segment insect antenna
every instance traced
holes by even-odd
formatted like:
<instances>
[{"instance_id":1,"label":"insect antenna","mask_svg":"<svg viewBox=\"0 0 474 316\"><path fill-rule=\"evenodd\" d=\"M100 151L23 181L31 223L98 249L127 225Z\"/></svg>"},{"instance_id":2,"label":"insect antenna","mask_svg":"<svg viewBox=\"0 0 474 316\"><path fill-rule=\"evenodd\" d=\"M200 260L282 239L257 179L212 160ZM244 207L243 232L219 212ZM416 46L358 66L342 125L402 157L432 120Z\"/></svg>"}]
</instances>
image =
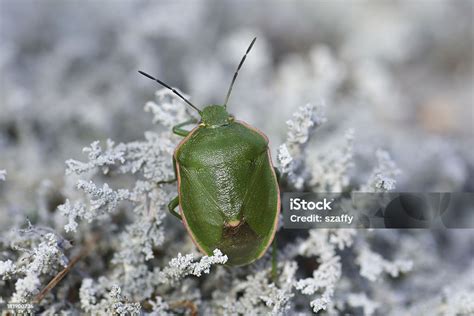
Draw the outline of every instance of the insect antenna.
<instances>
[{"instance_id":1,"label":"insect antenna","mask_svg":"<svg viewBox=\"0 0 474 316\"><path fill-rule=\"evenodd\" d=\"M170 90L178 96L189 105L193 108L200 114L201 114L201 110L200 110L182 95L175 89L158 79L142 71L138 71L140 74L148 78L157 82L161 85L165 87Z\"/></svg>"},{"instance_id":2,"label":"insect antenna","mask_svg":"<svg viewBox=\"0 0 474 316\"><path fill-rule=\"evenodd\" d=\"M255 37L252 41L247 50L245 54L242 58L233 77L232 81L229 88L225 99L224 106L226 109L227 103L229 98L235 81L237 77L238 73L242 66L247 56L254 44L257 38Z\"/></svg>"}]
</instances>

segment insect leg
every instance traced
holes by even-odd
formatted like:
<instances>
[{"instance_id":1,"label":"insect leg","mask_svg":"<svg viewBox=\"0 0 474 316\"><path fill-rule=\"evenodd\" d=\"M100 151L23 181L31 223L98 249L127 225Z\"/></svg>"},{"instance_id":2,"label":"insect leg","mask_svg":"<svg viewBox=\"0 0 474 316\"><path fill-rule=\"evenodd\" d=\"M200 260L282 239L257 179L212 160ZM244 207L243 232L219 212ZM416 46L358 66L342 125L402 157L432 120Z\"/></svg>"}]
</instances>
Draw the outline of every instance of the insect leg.
<instances>
[{"instance_id":1,"label":"insect leg","mask_svg":"<svg viewBox=\"0 0 474 316\"><path fill-rule=\"evenodd\" d=\"M186 121L182 123L175 125L172 129L173 133L180 136L186 137L189 133L189 131L182 128L183 126L195 123L197 123L197 119L193 118L191 119Z\"/></svg>"},{"instance_id":2,"label":"insect leg","mask_svg":"<svg viewBox=\"0 0 474 316\"><path fill-rule=\"evenodd\" d=\"M176 217L181 220L182 220L181 216L175 209L179 204L179 197L177 196L169 202L168 207L169 212Z\"/></svg>"},{"instance_id":3,"label":"insect leg","mask_svg":"<svg viewBox=\"0 0 474 316\"><path fill-rule=\"evenodd\" d=\"M275 167L274 166L274 171L276 175L277 181L279 183L280 183L281 175L280 171Z\"/></svg>"},{"instance_id":4,"label":"insect leg","mask_svg":"<svg viewBox=\"0 0 474 316\"><path fill-rule=\"evenodd\" d=\"M277 238L276 233L272 244L272 269L271 274L273 282L276 284L278 279L277 268L277 242Z\"/></svg>"}]
</instances>

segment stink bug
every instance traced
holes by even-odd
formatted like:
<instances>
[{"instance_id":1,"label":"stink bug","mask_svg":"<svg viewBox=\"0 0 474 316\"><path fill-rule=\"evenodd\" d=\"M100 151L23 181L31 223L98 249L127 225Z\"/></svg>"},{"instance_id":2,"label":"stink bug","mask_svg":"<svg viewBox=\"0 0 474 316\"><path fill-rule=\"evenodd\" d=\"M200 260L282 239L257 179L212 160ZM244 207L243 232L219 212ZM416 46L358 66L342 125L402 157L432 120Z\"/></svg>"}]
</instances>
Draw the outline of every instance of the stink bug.
<instances>
[{"instance_id":1,"label":"stink bug","mask_svg":"<svg viewBox=\"0 0 474 316\"><path fill-rule=\"evenodd\" d=\"M248 264L263 256L274 238L277 227L280 209L280 198L277 174L272 164L267 137L255 128L244 122L236 120L227 111L227 104L237 75L257 38L254 38L239 64L231 82L223 105L209 105L200 110L177 91L161 81L141 71L139 73L157 82L172 91L200 114L200 121L193 119L177 125L173 127L173 132L184 138L174 151L173 160L178 188L178 195L168 205L169 211L183 222L195 245L204 253L210 255L216 247L228 256L227 265L243 265ZM182 126L199 123L190 132L182 128ZM179 206L179 213L174 210Z\"/></svg>"}]
</instances>

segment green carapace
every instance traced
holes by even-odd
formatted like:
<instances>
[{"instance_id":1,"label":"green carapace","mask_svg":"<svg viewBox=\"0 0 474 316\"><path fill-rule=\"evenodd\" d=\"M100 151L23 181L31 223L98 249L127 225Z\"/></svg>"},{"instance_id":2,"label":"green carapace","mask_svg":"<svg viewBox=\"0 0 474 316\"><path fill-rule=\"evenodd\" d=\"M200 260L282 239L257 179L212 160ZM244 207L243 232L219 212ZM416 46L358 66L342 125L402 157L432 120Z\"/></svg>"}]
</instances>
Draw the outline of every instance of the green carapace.
<instances>
[{"instance_id":1,"label":"green carapace","mask_svg":"<svg viewBox=\"0 0 474 316\"><path fill-rule=\"evenodd\" d=\"M233 78L223 105L209 105L200 110L185 98L177 91L161 81L141 71L140 73L170 89L200 114L200 121L192 120L179 124L172 129L174 133L184 137L174 152L173 159L178 187L178 196L170 202L169 209L171 213L181 219L195 244L202 252L209 255L217 248L228 256L227 265L243 265L248 264L263 256L272 242L277 228L280 208L280 198L277 176L273 166L268 145L268 139L263 133L243 122L236 120L227 111L226 107L234 82L245 59L256 39L254 38L241 61ZM182 126L199 123L190 132L182 128ZM179 205L179 213L175 210Z\"/></svg>"}]
</instances>

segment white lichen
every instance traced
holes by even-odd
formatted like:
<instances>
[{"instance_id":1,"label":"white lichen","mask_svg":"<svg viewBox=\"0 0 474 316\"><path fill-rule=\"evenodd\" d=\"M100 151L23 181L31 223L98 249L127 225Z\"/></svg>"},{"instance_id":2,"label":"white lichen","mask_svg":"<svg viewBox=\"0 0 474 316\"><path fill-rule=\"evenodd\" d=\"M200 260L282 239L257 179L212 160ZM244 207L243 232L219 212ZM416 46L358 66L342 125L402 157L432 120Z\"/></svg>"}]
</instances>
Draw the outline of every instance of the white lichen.
<instances>
[{"instance_id":1,"label":"white lichen","mask_svg":"<svg viewBox=\"0 0 474 316\"><path fill-rule=\"evenodd\" d=\"M362 186L360 190L363 192L384 192L392 190L395 188L396 181L395 177L399 175L401 172L398 168L395 163L391 158L388 152L380 149L376 151L377 165L374 169L370 175L368 180L366 184Z\"/></svg>"},{"instance_id":2,"label":"white lichen","mask_svg":"<svg viewBox=\"0 0 474 316\"><path fill-rule=\"evenodd\" d=\"M398 277L400 274L409 272L413 268L413 263L409 260L396 260L392 262L385 259L380 255L376 253L365 247L361 249L355 262L360 266L360 274L364 277L371 281L375 281L381 277L382 273L386 273L393 277Z\"/></svg>"},{"instance_id":3,"label":"white lichen","mask_svg":"<svg viewBox=\"0 0 474 316\"><path fill-rule=\"evenodd\" d=\"M219 249L215 249L212 256L203 256L199 261L195 262L193 254L182 255L179 253L177 257L172 259L169 263L168 266L158 273L157 277L164 283L167 282L174 282L188 275L193 275L198 277L203 274L208 274L212 265L219 264L223 264L229 260L227 256L222 254L222 253Z\"/></svg>"},{"instance_id":4,"label":"white lichen","mask_svg":"<svg viewBox=\"0 0 474 316\"><path fill-rule=\"evenodd\" d=\"M11 247L23 253L14 264L12 260L0 261L0 274L4 280L16 278L15 291L9 300L14 303L23 303L27 302L36 294L38 294L41 288L41 279L45 276L50 276L60 268L67 266L68 260L64 253L65 250L57 236L52 233L41 234L34 226L29 226L26 230L20 231L20 234L27 234L31 233L36 234L36 240L32 242L23 240L18 240L18 242L12 242ZM28 244L29 248L25 248Z\"/></svg>"},{"instance_id":5,"label":"white lichen","mask_svg":"<svg viewBox=\"0 0 474 316\"><path fill-rule=\"evenodd\" d=\"M362 308L364 315L369 316L374 315L375 311L376 313L377 308L381 305L377 303L368 298L366 294L364 293L354 293L348 295L347 302L349 306L357 308Z\"/></svg>"},{"instance_id":6,"label":"white lichen","mask_svg":"<svg viewBox=\"0 0 474 316\"><path fill-rule=\"evenodd\" d=\"M301 189L306 180L305 159L305 149L312 132L327 120L322 110L322 106L317 107L308 103L305 106L299 108L297 112L293 114L293 118L286 122L288 128L286 140L278 149L277 156L280 171L296 189Z\"/></svg>"},{"instance_id":7,"label":"white lichen","mask_svg":"<svg viewBox=\"0 0 474 316\"><path fill-rule=\"evenodd\" d=\"M336 285L341 277L342 269L340 258L336 253L335 244L329 242L330 230L313 230L310 230L310 237L299 245L298 253L308 257L316 256L319 264L318 268L313 271L312 277L298 280L295 284L295 288L305 295L316 295L316 298L310 302L310 306L315 313L321 310L326 310L331 303L334 295Z\"/></svg>"},{"instance_id":8,"label":"white lichen","mask_svg":"<svg viewBox=\"0 0 474 316\"><path fill-rule=\"evenodd\" d=\"M188 119L190 114L187 107L183 105L181 100L177 99L175 94L167 89L162 89L155 92L156 101L150 101L145 104L144 111L153 113L153 123L165 126L170 128L177 124L181 123ZM188 100L190 100L189 96L176 89L178 91Z\"/></svg>"},{"instance_id":9,"label":"white lichen","mask_svg":"<svg viewBox=\"0 0 474 316\"><path fill-rule=\"evenodd\" d=\"M319 154L317 158L309 161L311 173L311 178L309 183L315 192L333 192L337 193L342 192L348 187L350 179L349 169L354 166L353 159L353 147L354 131L350 128L345 134L344 145L334 148L330 151Z\"/></svg>"}]
</instances>

